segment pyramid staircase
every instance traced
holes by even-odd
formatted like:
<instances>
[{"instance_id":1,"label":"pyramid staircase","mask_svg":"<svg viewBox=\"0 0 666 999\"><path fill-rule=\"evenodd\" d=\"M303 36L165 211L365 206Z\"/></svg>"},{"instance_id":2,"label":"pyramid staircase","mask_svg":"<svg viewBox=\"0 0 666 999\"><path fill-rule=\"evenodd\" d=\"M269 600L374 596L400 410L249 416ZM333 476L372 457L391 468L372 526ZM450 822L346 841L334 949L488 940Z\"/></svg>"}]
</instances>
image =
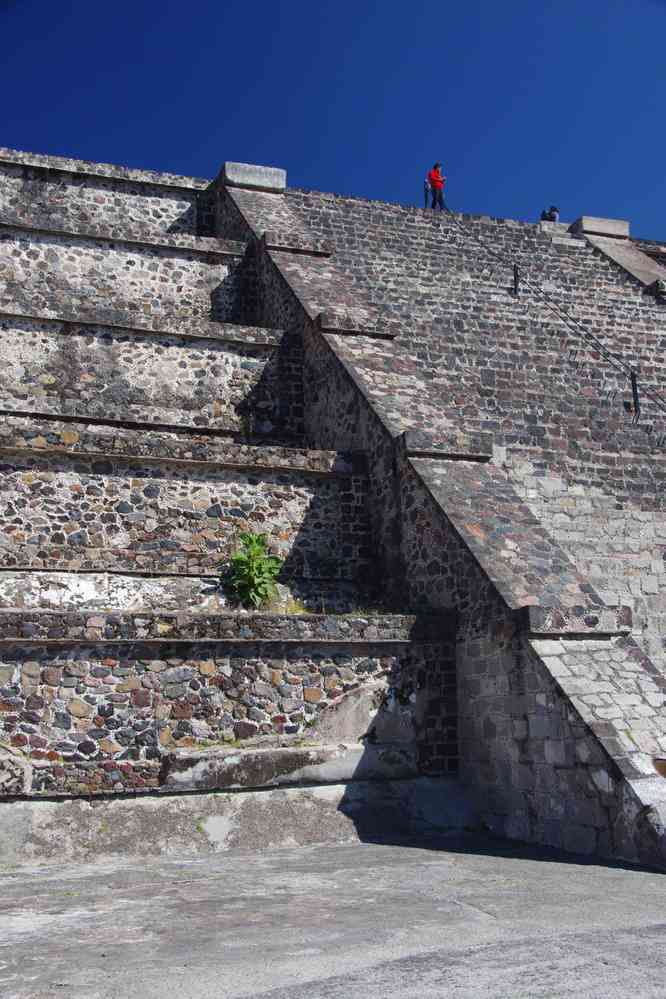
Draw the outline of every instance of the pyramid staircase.
<instances>
[{"instance_id":1,"label":"pyramid staircase","mask_svg":"<svg viewBox=\"0 0 666 999\"><path fill-rule=\"evenodd\" d=\"M0 795L8 798L228 791L375 781L404 782L455 773L457 756L452 621L387 612L373 566L374 537L367 511L367 471L364 454L310 449L304 439L301 343L289 330L257 328L251 257L243 243L212 232L204 184L110 168L105 176L84 163L4 163L5 202L0 213L0 414L0 505L2 512L0 595ZM221 577L242 531L261 531L284 562L275 603L251 614L231 602ZM369 797L356 793L348 810L358 817Z\"/></svg>"}]
</instances>

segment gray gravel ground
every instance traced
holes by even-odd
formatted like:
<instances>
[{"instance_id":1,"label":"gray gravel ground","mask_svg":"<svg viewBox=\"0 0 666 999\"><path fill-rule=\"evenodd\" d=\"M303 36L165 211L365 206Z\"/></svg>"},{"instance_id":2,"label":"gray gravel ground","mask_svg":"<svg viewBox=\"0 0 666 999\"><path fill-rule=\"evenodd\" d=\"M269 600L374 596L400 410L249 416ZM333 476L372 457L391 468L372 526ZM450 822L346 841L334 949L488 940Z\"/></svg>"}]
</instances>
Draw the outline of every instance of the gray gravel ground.
<instances>
[{"instance_id":1,"label":"gray gravel ground","mask_svg":"<svg viewBox=\"0 0 666 999\"><path fill-rule=\"evenodd\" d=\"M296 999L539 999L569 997L614 999L666 997L666 875L633 868L593 863L562 854L466 836L419 846L364 844L313 847L182 860L171 858L137 863L127 859L93 867L23 868L0 875L0 998L7 999L220 999L255 996Z\"/></svg>"}]
</instances>

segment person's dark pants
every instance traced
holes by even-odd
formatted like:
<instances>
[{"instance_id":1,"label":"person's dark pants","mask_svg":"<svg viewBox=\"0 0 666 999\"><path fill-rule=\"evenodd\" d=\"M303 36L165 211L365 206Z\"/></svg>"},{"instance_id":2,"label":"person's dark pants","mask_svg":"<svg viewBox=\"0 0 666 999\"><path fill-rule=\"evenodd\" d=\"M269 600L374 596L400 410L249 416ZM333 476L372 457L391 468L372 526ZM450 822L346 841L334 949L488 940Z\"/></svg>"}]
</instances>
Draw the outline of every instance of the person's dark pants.
<instances>
[{"instance_id":1,"label":"person's dark pants","mask_svg":"<svg viewBox=\"0 0 666 999\"><path fill-rule=\"evenodd\" d=\"M434 188L432 190L432 202L431 209L436 210L439 206L440 211L444 211L443 190L444 189Z\"/></svg>"},{"instance_id":2,"label":"person's dark pants","mask_svg":"<svg viewBox=\"0 0 666 999\"><path fill-rule=\"evenodd\" d=\"M428 201L431 190L429 185L425 183L424 188L424 209L428 209Z\"/></svg>"}]
</instances>

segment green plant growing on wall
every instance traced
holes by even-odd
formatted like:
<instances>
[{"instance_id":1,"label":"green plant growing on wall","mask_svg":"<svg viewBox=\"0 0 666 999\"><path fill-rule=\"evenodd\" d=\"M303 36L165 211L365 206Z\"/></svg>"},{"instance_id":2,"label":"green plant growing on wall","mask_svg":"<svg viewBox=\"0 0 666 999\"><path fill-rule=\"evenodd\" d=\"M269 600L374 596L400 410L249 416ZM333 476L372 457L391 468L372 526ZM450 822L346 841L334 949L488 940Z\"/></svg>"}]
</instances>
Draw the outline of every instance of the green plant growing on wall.
<instances>
[{"instance_id":1,"label":"green plant growing on wall","mask_svg":"<svg viewBox=\"0 0 666 999\"><path fill-rule=\"evenodd\" d=\"M239 534L239 547L231 557L229 571L226 578L227 586L244 606L258 608L275 597L277 591L275 581L282 567L282 559L268 553L266 535L249 532Z\"/></svg>"}]
</instances>

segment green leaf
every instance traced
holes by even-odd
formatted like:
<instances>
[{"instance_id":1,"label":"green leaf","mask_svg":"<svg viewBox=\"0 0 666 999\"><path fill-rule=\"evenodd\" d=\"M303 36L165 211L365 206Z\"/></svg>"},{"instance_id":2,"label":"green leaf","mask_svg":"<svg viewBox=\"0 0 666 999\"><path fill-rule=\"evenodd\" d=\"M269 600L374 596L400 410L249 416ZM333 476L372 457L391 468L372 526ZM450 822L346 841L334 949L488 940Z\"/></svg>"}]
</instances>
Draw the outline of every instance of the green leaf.
<instances>
[{"instance_id":1,"label":"green leaf","mask_svg":"<svg viewBox=\"0 0 666 999\"><path fill-rule=\"evenodd\" d=\"M268 554L268 539L266 535L243 531L239 536L240 547L230 556L230 569L225 580L230 589L245 606L258 607L273 597L276 591L275 581L282 568L283 560L276 556Z\"/></svg>"}]
</instances>

